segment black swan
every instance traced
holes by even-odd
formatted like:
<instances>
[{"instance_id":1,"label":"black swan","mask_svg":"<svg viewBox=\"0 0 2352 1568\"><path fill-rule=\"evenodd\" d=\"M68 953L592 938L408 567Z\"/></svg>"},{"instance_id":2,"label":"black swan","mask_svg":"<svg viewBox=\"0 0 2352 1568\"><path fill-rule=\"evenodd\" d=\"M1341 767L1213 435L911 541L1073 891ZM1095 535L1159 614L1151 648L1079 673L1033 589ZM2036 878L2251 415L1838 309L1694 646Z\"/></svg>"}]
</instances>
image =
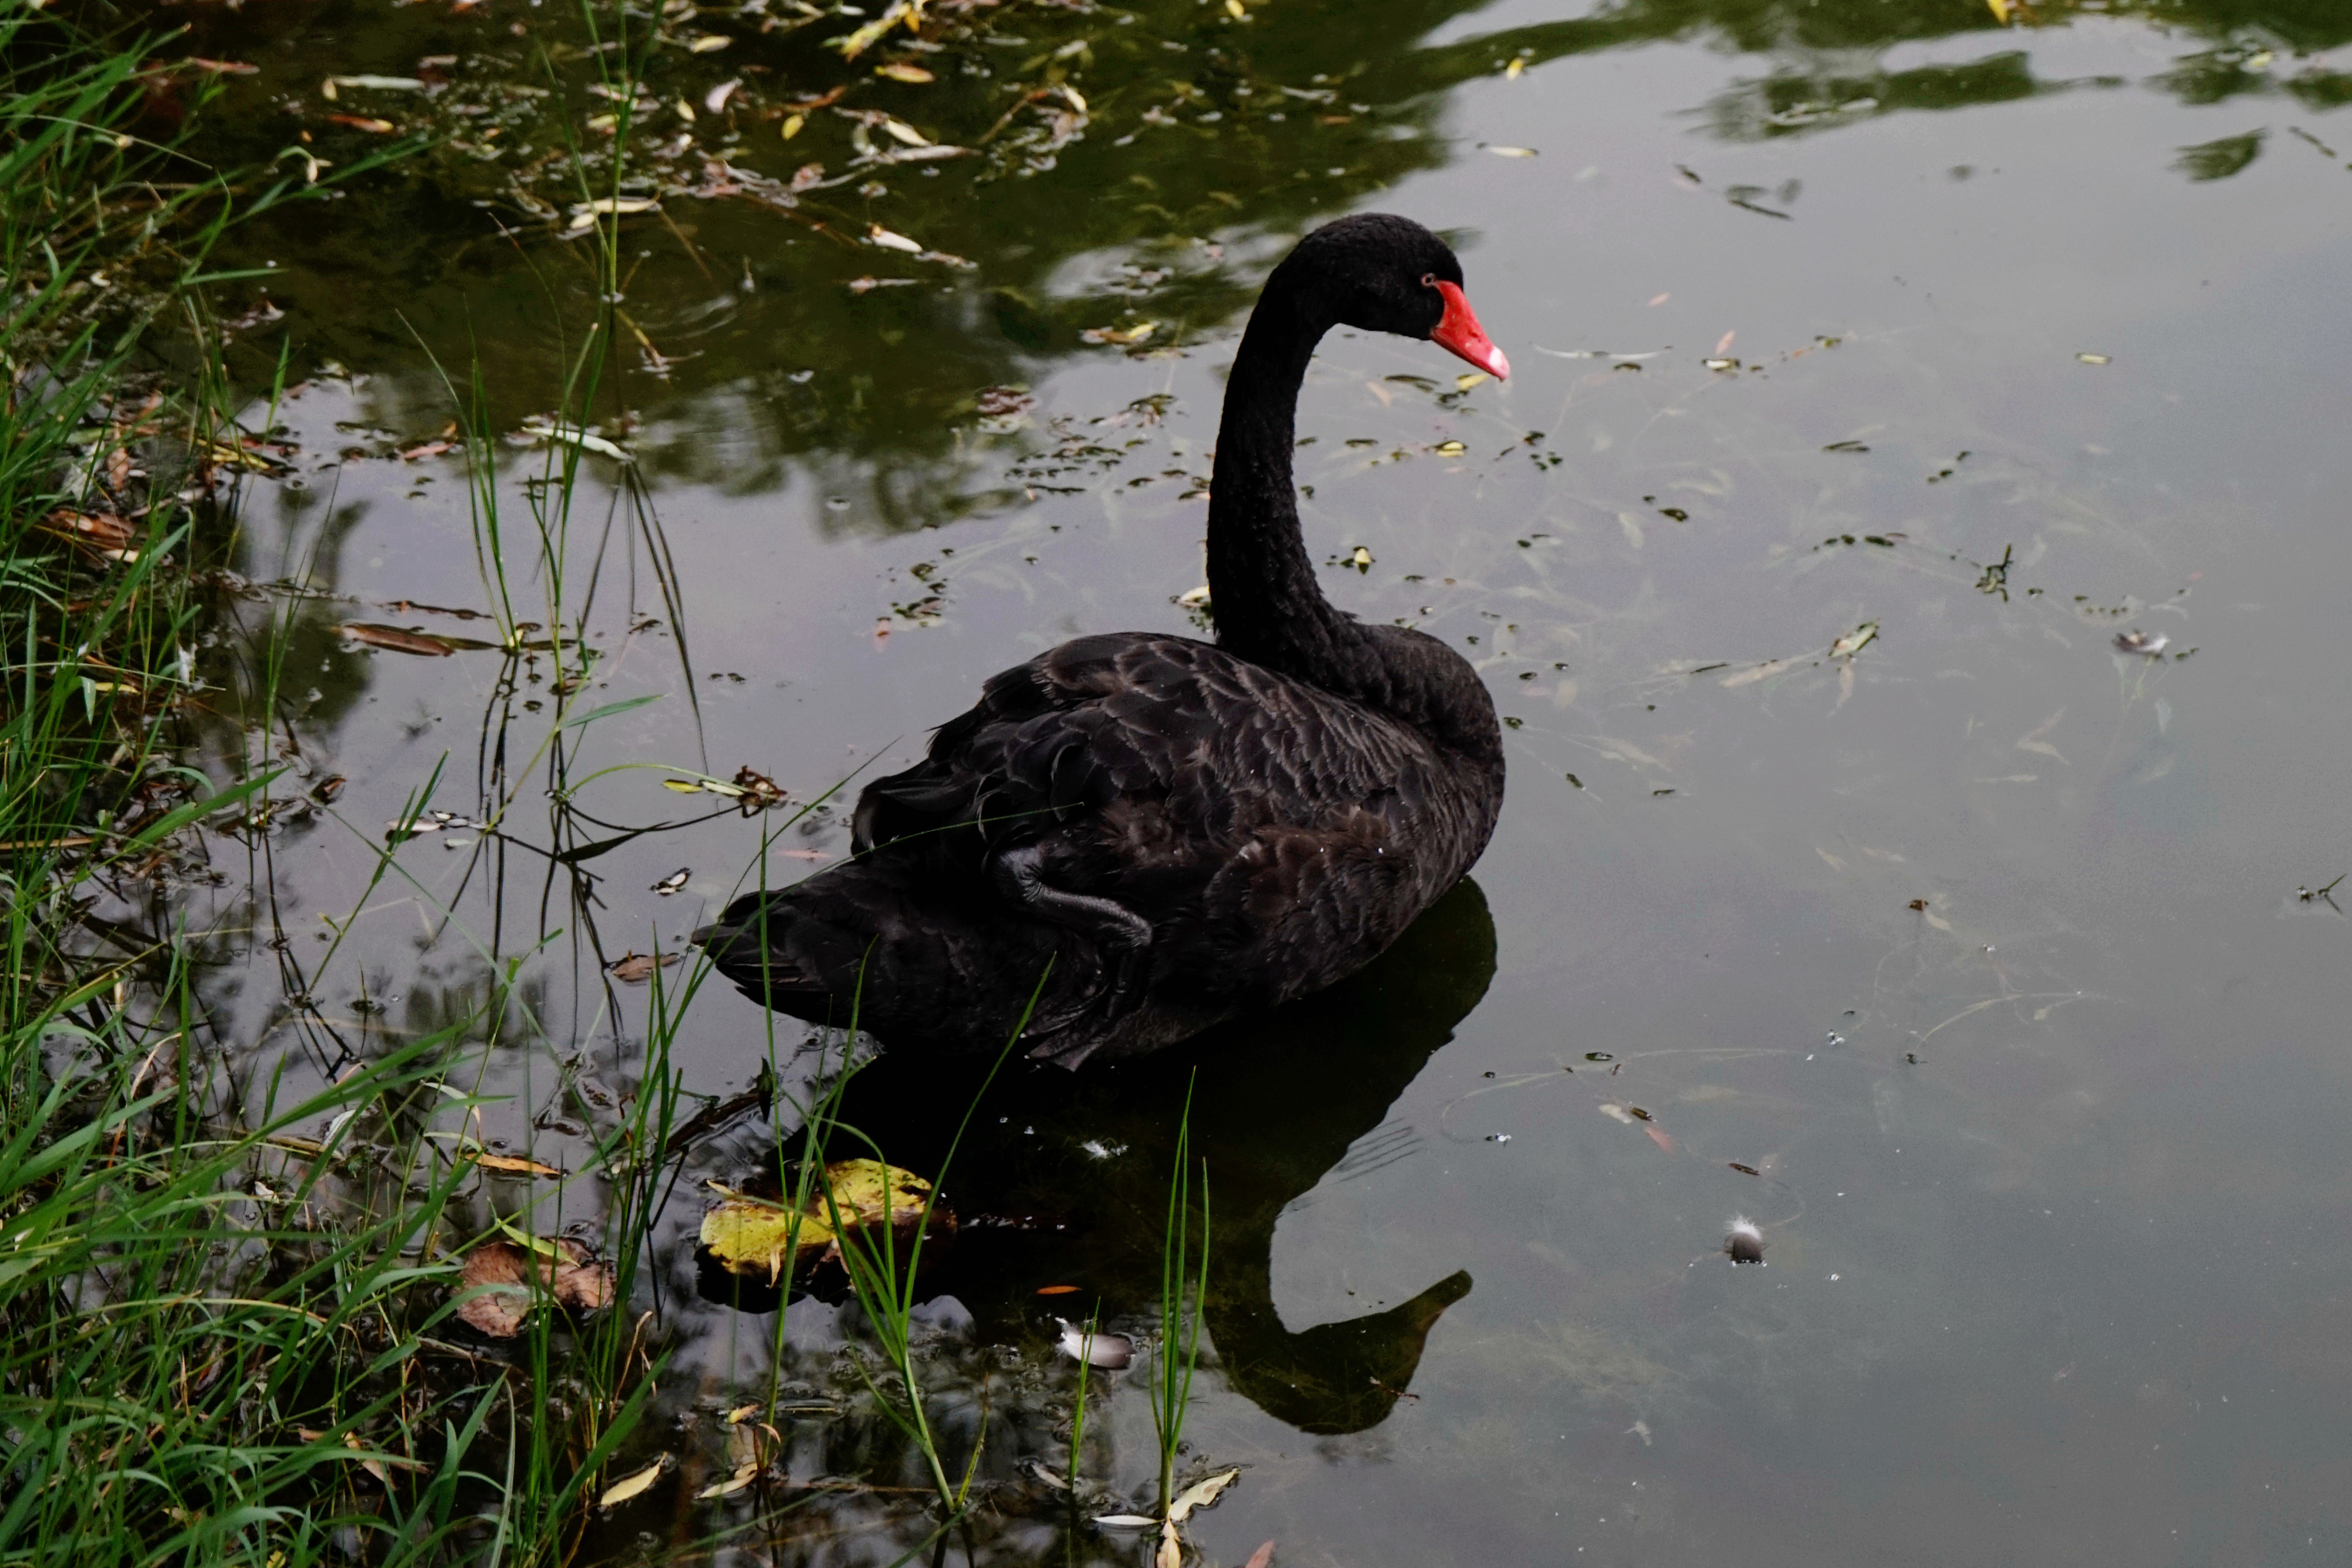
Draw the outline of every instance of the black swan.
<instances>
[{"instance_id":1,"label":"black swan","mask_svg":"<svg viewBox=\"0 0 2352 1568\"><path fill-rule=\"evenodd\" d=\"M1321 989L1370 961L1467 873L1490 838L1505 789L1501 731L1490 696L1468 662L1426 633L1357 622L1325 601L1303 539L1292 478L1295 407L1309 360L1326 330L1342 325L1432 340L1500 378L1509 370L1464 298L1459 262L1444 242L1407 218L1362 214L1312 231L1271 274L1247 325L1227 386L1212 478L1206 566L1217 643L1142 632L1082 636L988 680L977 706L938 729L922 764L867 786L854 814L854 859L787 889L747 894L694 936L718 969L754 999L803 1019L868 1029L885 1042L968 1051L1001 1048L1045 975L1024 1039L1031 1055L1069 1066L1150 1052L1228 1018Z\"/></svg>"}]
</instances>

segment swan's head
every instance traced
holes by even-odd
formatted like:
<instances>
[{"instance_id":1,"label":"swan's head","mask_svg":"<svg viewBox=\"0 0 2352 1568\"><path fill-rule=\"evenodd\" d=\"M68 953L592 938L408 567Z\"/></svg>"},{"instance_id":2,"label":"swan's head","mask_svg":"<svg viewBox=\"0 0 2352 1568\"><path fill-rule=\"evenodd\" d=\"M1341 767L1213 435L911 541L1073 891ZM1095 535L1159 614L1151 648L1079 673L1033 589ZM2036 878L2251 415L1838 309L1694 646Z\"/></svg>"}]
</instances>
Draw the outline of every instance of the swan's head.
<instances>
[{"instance_id":1,"label":"swan's head","mask_svg":"<svg viewBox=\"0 0 2352 1568\"><path fill-rule=\"evenodd\" d=\"M1307 234L1277 271L1319 297L1337 324L1431 340L1500 380L1509 376L1508 361L1486 334L1465 296L1460 261L1444 240L1416 222L1392 214L1365 214L1341 219Z\"/></svg>"}]
</instances>

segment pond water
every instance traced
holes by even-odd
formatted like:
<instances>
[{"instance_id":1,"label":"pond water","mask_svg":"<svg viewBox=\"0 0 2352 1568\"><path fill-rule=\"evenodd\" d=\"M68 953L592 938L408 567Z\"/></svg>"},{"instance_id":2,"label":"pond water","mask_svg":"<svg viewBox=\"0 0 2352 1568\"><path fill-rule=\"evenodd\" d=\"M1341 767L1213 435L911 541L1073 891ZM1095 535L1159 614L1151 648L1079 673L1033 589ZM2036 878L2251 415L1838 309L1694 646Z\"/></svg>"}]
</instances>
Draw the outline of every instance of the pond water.
<instances>
[{"instance_id":1,"label":"pond water","mask_svg":"<svg viewBox=\"0 0 2352 1568\"><path fill-rule=\"evenodd\" d=\"M237 241L283 318L241 328L235 362L258 386L288 341L292 476L247 486L233 549L245 578L306 587L236 604L210 675L246 691L238 642L273 612L293 625L272 751L348 783L331 812L278 827L205 917L288 941L221 937L206 1000L243 1075L298 1086L478 1007L509 964L521 998L466 1071L492 1145L572 1171L644 1085L648 989L603 973L625 953L671 952L759 868L782 818L664 787L749 766L803 803L908 760L988 674L1079 632L1187 626L1222 379L1258 281L1303 229L1351 210L1403 212L1449 235L1513 379L1467 385L1431 345L1335 333L1300 406L1305 526L1338 603L1444 635L1478 662L1510 727L1507 805L1475 876L1372 969L1328 995L1127 1069L1007 1071L946 1182L966 1228L935 1280L940 1396L1003 1495L959 1552L1143 1562L1149 1538L1068 1530L1023 1490L1072 1387L1050 1314L1097 1300L1113 1326L1149 1329L1171 1153L1188 1083L1214 1202L1204 1372L1185 1465L1247 1467L1190 1534L1208 1563L1277 1541L1281 1563L2340 1562L2352 1551L2349 924L2318 888L2352 866L2344 592L2352 476L2352 3L1622 5L1571 17L1528 2L948 6L849 63L822 47L856 16L672 6L639 91L619 269L616 344L590 414L631 465L590 453L545 570L530 508L546 450L492 443L513 613L585 642L595 706L653 698L554 735L553 664L405 655L339 639L352 620L483 637L487 588L466 448L434 452L473 376L493 433L551 413L607 279L566 216L562 123L601 150L590 22L557 6L273 3L189 18L197 54L262 68L227 81L215 134L228 155L360 158L384 120L446 139L419 160ZM727 1464L717 1416L783 1373L816 1389L856 1314L812 1298L773 1319L704 1287L691 1252L708 1180L739 1182L772 1156L756 1116L695 1147L650 1238L637 1301L671 1362L624 1466L675 1454L678 1470L596 1525L599 1554L660 1556L760 1518L755 1493L693 1500ZM713 984L688 1007L667 1057L692 1098L740 1092L772 1051L796 1085L803 1030ZM917 1498L849 1492L731 1538L772 1561L888 1563L929 1536ZM888 1051L853 1088L854 1120L904 1166L933 1169L974 1081ZM1157 1467L1139 1387L1097 1379L1090 1465L1118 1499L1142 1500ZM791 1474L902 1479L871 1421L791 1424ZM471 1210L595 1227L599 1186L510 1178ZM414 837L378 880L377 847L437 769L431 806L501 824ZM772 882L847 849L829 809L773 840ZM1718 1249L1735 1214L1762 1226L1768 1266L1733 1269ZM224 723L211 764L233 773L264 744Z\"/></svg>"}]
</instances>

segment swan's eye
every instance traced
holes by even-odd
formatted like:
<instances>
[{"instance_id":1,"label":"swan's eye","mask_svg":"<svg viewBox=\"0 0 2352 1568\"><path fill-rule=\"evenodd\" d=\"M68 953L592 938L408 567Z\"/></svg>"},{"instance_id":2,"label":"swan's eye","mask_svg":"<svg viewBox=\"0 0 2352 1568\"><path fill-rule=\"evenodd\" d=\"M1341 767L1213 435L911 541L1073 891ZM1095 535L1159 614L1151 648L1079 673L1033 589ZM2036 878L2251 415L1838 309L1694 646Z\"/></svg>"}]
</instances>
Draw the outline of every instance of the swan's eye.
<instances>
[{"instance_id":1,"label":"swan's eye","mask_svg":"<svg viewBox=\"0 0 2352 1568\"><path fill-rule=\"evenodd\" d=\"M1433 274L1424 274L1421 279L1422 286L1433 288L1438 285Z\"/></svg>"}]
</instances>

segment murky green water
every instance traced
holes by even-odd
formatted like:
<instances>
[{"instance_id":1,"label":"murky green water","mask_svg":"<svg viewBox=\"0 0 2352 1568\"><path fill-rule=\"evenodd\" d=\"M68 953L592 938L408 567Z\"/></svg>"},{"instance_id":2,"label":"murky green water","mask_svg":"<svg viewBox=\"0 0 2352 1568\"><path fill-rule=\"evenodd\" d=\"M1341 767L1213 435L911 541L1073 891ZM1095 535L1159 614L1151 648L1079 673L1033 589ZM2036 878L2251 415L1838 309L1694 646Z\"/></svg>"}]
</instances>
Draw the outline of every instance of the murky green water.
<instances>
[{"instance_id":1,"label":"murky green water","mask_svg":"<svg viewBox=\"0 0 2352 1568\"><path fill-rule=\"evenodd\" d=\"M581 23L554 7L267 4L194 18L198 53L264 68L229 84L231 141L266 158L305 125L331 161L372 142L332 111L457 137L411 170L249 240L285 318L240 340L257 380L291 334L299 478L250 487L241 570L305 583L281 731L312 773L348 775L340 814L278 829L263 862L286 950L226 939L210 1001L250 1072L337 1071L340 1049L458 1015L518 956L533 1011L486 1061L487 1135L571 1169L636 1082L646 998L599 966L680 940L737 886L774 819L708 814L661 779L753 767L800 798L911 755L989 673L1077 632L1184 626L1222 375L1258 278L1302 227L1349 210L1402 211L1452 235L1514 380L1467 388L1428 345L1335 335L1300 408L1308 533L1341 604L1461 640L1512 716L1509 801L1476 877L1377 967L1329 996L1138 1068L1001 1082L949 1185L968 1226L940 1273L941 1375L1012 1500L1024 1458L1056 1460L1051 1283L1129 1323L1157 1282L1159 1207L1186 1074L1217 1197L1208 1328L1220 1363L1190 1428L1193 1461L1249 1467L1193 1537L1228 1563L1274 1537L1285 1563L2340 1562L2352 1548L2347 922L2312 889L2352 867L2343 591L2352 477L2352 4L2016 8L2006 29L1982 3L1465 8L1402 3L985 7L846 67L818 46L854 19L762 29L757 9L670 19L732 45L655 57L637 137L664 209L626 220L624 374L598 398L643 486L599 457L570 519L563 618L599 650L599 699L660 698L575 732L569 780L614 767L550 821L544 683L484 652L421 659L341 643L340 621L479 632L425 605L487 611L459 454L400 458L455 416L441 374L479 365L499 430L545 412L599 289L587 241L562 239L554 104L593 116ZM675 1359L635 1452L686 1463L604 1525L609 1551L666 1550L750 1516L753 1498L691 1500L725 1467L712 1414L768 1378L770 1320L704 1299L689 1249L704 1178L741 1179L768 1139L753 1123L697 1149L658 1233L644 1299ZM781 1559L887 1563L928 1533L908 1500L857 1496L792 1516ZM963 1089L886 1056L853 1116L908 1166L937 1157ZM766 1015L715 989L696 999L676 1059L695 1095L740 1091L768 1047ZM374 841L437 765L444 810L519 790L507 840L421 836L370 894ZM1009 1500L977 1536L982 1556L1143 1558L1133 1538L1076 1538ZM1152 1469L1140 1390L1115 1391L1094 1462L1123 1494ZM880 122L789 106L836 84L924 137L983 157L856 163L915 149ZM796 1477L878 1473L841 1428L813 1418L790 1433ZM845 1326L818 1301L792 1307L792 1371L815 1382ZM1732 1270L1716 1249L1735 1212L1764 1224L1769 1267ZM430 94L318 84L442 57ZM594 1218L593 1186L546 1184L542 1223ZM313 936L365 899L334 967L311 976ZM780 847L835 855L847 835L816 823ZM502 451L510 518L536 456ZM870 78L889 58L928 68L929 85ZM2112 646L2128 630L2168 639L2155 659ZM209 913L243 921L241 875Z\"/></svg>"}]
</instances>

